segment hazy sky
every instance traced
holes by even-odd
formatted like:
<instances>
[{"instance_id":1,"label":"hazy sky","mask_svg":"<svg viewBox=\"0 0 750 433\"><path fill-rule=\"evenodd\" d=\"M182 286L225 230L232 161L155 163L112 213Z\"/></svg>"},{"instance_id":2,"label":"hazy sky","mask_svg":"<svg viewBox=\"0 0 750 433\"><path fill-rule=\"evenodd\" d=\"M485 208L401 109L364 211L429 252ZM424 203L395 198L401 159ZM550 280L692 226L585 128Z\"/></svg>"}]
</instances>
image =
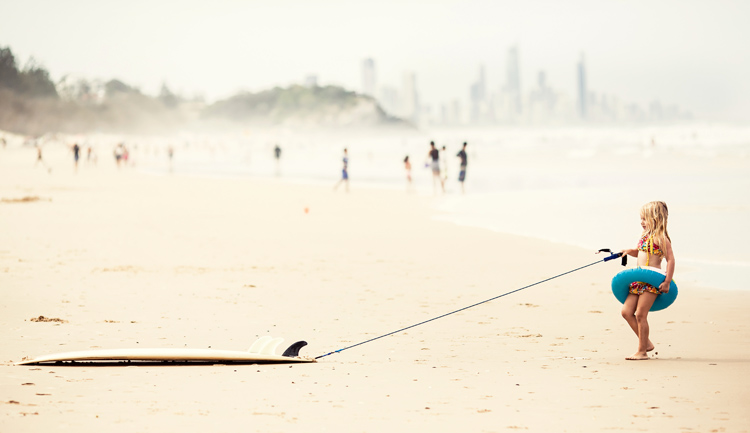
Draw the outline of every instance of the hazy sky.
<instances>
[{"instance_id":1,"label":"hazy sky","mask_svg":"<svg viewBox=\"0 0 750 433\"><path fill-rule=\"evenodd\" d=\"M457 98L467 101L470 85L477 77L480 63L486 66L488 90L495 91L504 85L507 49L516 44L520 51L522 86L525 92L535 87L539 70L546 70L549 85L573 98L575 91L575 69L581 53L585 53L589 90L617 95L624 100L646 104L654 99L675 104L705 117L750 120L750 1L708 0L648 0L390 1L318 0L284 1L222 0L200 1L128 0L0 0L0 45L10 46L23 62L32 55L48 69L55 80L70 72L90 78L117 78L154 94L163 82L188 96L201 93L211 100L229 95L239 90L256 90L303 81L308 74L317 74L320 84L338 84L356 90L361 90L361 61L368 56L376 60L378 83L399 87L403 71L415 71L421 99L426 103L439 104Z\"/></svg>"}]
</instances>

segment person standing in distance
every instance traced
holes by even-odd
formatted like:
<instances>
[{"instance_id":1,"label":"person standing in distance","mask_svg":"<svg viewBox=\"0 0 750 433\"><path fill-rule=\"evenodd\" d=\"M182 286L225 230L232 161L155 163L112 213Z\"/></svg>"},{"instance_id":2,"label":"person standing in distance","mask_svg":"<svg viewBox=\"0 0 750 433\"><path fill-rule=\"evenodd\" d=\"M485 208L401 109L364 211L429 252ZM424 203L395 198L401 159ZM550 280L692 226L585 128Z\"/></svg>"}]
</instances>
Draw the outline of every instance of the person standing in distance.
<instances>
[{"instance_id":1,"label":"person standing in distance","mask_svg":"<svg viewBox=\"0 0 750 433\"><path fill-rule=\"evenodd\" d=\"M445 192L444 182L440 175L440 167L439 152L435 145L434 141L430 141L430 150L428 156L433 176L433 190L435 194L437 191L437 182L439 182L441 187L442 191Z\"/></svg>"},{"instance_id":2,"label":"person standing in distance","mask_svg":"<svg viewBox=\"0 0 750 433\"><path fill-rule=\"evenodd\" d=\"M276 144L274 148L274 153L276 172L276 176L280 176L280 159L282 151L282 150L278 144Z\"/></svg>"},{"instance_id":3,"label":"person standing in distance","mask_svg":"<svg viewBox=\"0 0 750 433\"><path fill-rule=\"evenodd\" d=\"M348 169L348 152L345 147L342 162L343 162L342 175L341 179L338 181L334 187L334 192L338 187L343 181L345 184L345 188L346 192L349 192Z\"/></svg>"},{"instance_id":4,"label":"person standing in distance","mask_svg":"<svg viewBox=\"0 0 750 433\"><path fill-rule=\"evenodd\" d=\"M76 172L77 172L78 164L80 156L80 151L81 149L77 142L72 146L72 150L74 157L74 167Z\"/></svg>"},{"instance_id":5,"label":"person standing in distance","mask_svg":"<svg viewBox=\"0 0 750 433\"><path fill-rule=\"evenodd\" d=\"M407 191L411 190L412 182L411 169L412 169L408 154L407 156L406 154L404 161L403 160L406 174L407 184Z\"/></svg>"},{"instance_id":6,"label":"person standing in distance","mask_svg":"<svg viewBox=\"0 0 750 433\"><path fill-rule=\"evenodd\" d=\"M457 157L461 158L460 165L459 181L461 185L462 193L465 193L464 181L465 181L467 162L467 155L466 150L467 142L464 142L462 150L458 152Z\"/></svg>"}]
</instances>

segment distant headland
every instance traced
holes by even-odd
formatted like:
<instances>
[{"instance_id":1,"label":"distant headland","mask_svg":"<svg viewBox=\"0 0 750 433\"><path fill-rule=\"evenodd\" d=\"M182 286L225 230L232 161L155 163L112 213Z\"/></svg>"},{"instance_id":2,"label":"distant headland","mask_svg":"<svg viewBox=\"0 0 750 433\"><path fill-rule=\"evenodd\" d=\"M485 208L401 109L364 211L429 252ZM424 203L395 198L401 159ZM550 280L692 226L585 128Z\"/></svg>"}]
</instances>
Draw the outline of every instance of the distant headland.
<instances>
[{"instance_id":1,"label":"distant headland","mask_svg":"<svg viewBox=\"0 0 750 433\"><path fill-rule=\"evenodd\" d=\"M368 128L414 128L409 122L386 114L374 98L336 86L301 86L277 87L255 93L245 92L209 104L200 98L190 99L175 94L164 84L158 96L151 96L117 79L104 80L89 80L68 75L55 83L51 79L48 71L32 59L23 67L19 67L10 48L0 46L0 129L36 136L49 132L83 133L96 132L119 133L167 133L187 129L233 129L286 127L315 129Z\"/></svg>"}]
</instances>

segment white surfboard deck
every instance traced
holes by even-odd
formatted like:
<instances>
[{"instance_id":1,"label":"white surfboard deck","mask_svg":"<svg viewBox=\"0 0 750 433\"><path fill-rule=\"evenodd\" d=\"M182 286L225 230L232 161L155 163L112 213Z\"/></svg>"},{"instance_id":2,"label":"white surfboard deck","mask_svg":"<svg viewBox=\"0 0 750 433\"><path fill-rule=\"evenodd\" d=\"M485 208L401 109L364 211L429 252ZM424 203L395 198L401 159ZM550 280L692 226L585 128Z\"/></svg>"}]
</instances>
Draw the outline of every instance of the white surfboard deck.
<instances>
[{"instance_id":1,"label":"white surfboard deck","mask_svg":"<svg viewBox=\"0 0 750 433\"><path fill-rule=\"evenodd\" d=\"M150 362L201 363L289 363L316 362L313 358L298 356L288 356L276 355L275 350L284 339L278 338L262 337L251 346L248 351L239 351L208 349L171 348L104 349L59 353L42 356L20 362L16 365L25 365L64 362L111 363L125 361Z\"/></svg>"}]
</instances>

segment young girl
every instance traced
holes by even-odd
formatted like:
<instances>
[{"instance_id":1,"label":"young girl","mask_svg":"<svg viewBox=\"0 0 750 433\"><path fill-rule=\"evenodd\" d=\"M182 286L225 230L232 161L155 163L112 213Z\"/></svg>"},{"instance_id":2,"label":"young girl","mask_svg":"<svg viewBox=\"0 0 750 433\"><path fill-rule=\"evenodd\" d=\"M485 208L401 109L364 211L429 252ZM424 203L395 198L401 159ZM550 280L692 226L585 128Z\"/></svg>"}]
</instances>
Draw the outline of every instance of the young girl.
<instances>
[{"instance_id":1,"label":"young girl","mask_svg":"<svg viewBox=\"0 0 750 433\"><path fill-rule=\"evenodd\" d=\"M622 254L637 257L637 266L642 267L650 267L661 268L661 263L663 259L667 261L665 280L658 288L642 282L633 282L630 286L630 291L623 305L622 314L639 339L637 352L625 359L632 360L648 360L647 352L651 351L655 348L649 337L649 326L647 320L648 313L656 298L662 293L668 293L676 265L670 239L667 230L668 209L666 203L659 201L654 201L646 204L640 209L641 225L643 229L637 248L622 250Z\"/></svg>"},{"instance_id":2,"label":"young girl","mask_svg":"<svg viewBox=\"0 0 750 433\"><path fill-rule=\"evenodd\" d=\"M411 172L411 164L409 160L409 156L407 155L404 160L404 164L406 173L407 181L407 188L411 186L412 181Z\"/></svg>"}]
</instances>

